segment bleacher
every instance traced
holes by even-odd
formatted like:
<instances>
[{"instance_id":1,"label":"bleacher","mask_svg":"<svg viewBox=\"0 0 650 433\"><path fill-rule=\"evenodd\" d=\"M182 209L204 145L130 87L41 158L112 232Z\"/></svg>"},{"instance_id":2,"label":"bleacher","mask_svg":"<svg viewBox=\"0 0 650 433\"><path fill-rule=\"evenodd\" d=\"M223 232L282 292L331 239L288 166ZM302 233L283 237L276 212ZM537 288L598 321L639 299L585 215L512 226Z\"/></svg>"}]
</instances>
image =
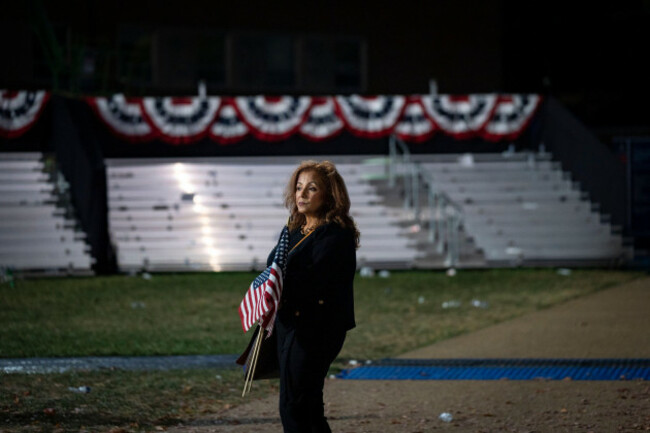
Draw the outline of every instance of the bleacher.
<instances>
[{"instance_id":1,"label":"bleacher","mask_svg":"<svg viewBox=\"0 0 650 433\"><path fill-rule=\"evenodd\" d=\"M107 160L109 236L116 250L118 267L122 272L161 271L262 270L288 215L283 203L284 187L297 162L305 158L245 158L191 159L171 162L165 159ZM507 153L501 154L447 155L416 155L411 157L421 171L429 174L437 190L443 192L462 209L462 227L459 244L459 267L533 265L616 264L630 253L619 233L551 158L549 154ZM35 153L3 153L0 160L0 268L29 272L90 273L93 262L83 233L79 230L69 207L62 202L60 185L56 183L56 170L46 166L44 155ZM412 210L402 207L404 180L391 189L387 186L385 165L368 163L368 157L331 157L346 180L352 203L351 211L362 233L361 246L357 254L359 266L391 269L416 267L437 268L449 266L449 258L431 240L427 233L427 207L422 205L422 220L416 221Z\"/></svg>"},{"instance_id":2,"label":"bleacher","mask_svg":"<svg viewBox=\"0 0 650 433\"><path fill-rule=\"evenodd\" d=\"M552 161L548 153L519 153L505 152L501 154L448 155L441 157L421 158L420 168L431 175L436 188L443 191L463 209L465 231L483 252L488 265L529 264L605 264L617 263L629 253L617 228L608 223L607 216L599 214L598 209L561 168L558 163Z\"/></svg>"},{"instance_id":3,"label":"bleacher","mask_svg":"<svg viewBox=\"0 0 650 433\"><path fill-rule=\"evenodd\" d=\"M25 273L70 274L91 274L92 259L85 241L85 235L76 228L75 220L68 207L64 207L61 202L60 188L56 184L56 171L50 167L46 167L44 155L40 153L0 153L0 269ZM60 178L62 186L64 180Z\"/></svg>"},{"instance_id":4,"label":"bleacher","mask_svg":"<svg viewBox=\"0 0 650 433\"><path fill-rule=\"evenodd\" d=\"M284 189L296 163L286 163L287 158L231 158L216 160L191 160L172 162L161 160L107 160L109 223L110 237L116 250L118 266L124 273L142 270L159 271L226 270L258 270L264 268L269 253L277 241L281 228L286 222L288 213L283 204ZM352 203L351 212L362 234L361 247L357 253L358 265L385 268L410 268L420 253L406 235L406 229L400 224L399 215L382 204L383 200L368 181L362 164L329 158L335 162L346 182ZM296 161L309 158L295 157Z\"/></svg>"}]
</instances>

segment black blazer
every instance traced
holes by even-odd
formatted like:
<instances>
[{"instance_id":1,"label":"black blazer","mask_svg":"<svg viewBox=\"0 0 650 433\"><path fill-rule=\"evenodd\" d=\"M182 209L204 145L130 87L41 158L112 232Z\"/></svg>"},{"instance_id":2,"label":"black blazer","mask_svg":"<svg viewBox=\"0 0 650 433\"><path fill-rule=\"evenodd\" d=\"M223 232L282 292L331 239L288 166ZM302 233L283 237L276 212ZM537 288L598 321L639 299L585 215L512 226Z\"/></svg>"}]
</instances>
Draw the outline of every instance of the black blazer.
<instances>
[{"instance_id":1,"label":"black blazer","mask_svg":"<svg viewBox=\"0 0 650 433\"><path fill-rule=\"evenodd\" d=\"M298 328L329 329L346 331L355 327L353 288L353 282L356 269L356 245L353 231L341 227L334 222L319 227L305 240L289 253L286 274L283 281L283 291L277 318L285 325ZM269 255L269 262L274 257L274 251Z\"/></svg>"}]
</instances>

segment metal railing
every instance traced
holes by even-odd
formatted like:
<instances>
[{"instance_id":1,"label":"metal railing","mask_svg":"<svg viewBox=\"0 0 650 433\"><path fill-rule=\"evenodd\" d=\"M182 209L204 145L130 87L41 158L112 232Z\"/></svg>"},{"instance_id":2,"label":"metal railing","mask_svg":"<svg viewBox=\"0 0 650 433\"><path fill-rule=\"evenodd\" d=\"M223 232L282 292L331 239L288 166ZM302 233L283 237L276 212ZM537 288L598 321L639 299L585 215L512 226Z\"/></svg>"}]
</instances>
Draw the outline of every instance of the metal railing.
<instances>
[{"instance_id":1,"label":"metal railing","mask_svg":"<svg viewBox=\"0 0 650 433\"><path fill-rule=\"evenodd\" d=\"M461 231L463 227L464 214L461 206L454 202L444 191L440 191L436 189L433 177L430 173L420 170L420 174L427 192L428 225L429 229L428 236L429 241L436 245L436 251L440 254L445 254L445 267L457 267L459 262L461 237Z\"/></svg>"},{"instance_id":2,"label":"metal railing","mask_svg":"<svg viewBox=\"0 0 650 433\"><path fill-rule=\"evenodd\" d=\"M413 200L412 196L413 176L413 168L410 159L410 151L404 142L393 135L392 134L389 138L388 182L390 189L395 187L398 176L404 177L404 210L408 209L412 206Z\"/></svg>"},{"instance_id":3,"label":"metal railing","mask_svg":"<svg viewBox=\"0 0 650 433\"><path fill-rule=\"evenodd\" d=\"M412 161L410 152L406 144L396 136L391 136L389 140L388 181L390 187L395 187L398 177L403 178L404 196L404 210L411 210L415 221L421 224L426 219L428 227L428 241L436 245L436 252L445 255L445 267L455 267L459 264L461 233L464 218L462 207L449 198L445 192L437 190L433 176L421 168L419 164ZM426 218L424 215L421 197L421 190L426 191Z\"/></svg>"}]
</instances>

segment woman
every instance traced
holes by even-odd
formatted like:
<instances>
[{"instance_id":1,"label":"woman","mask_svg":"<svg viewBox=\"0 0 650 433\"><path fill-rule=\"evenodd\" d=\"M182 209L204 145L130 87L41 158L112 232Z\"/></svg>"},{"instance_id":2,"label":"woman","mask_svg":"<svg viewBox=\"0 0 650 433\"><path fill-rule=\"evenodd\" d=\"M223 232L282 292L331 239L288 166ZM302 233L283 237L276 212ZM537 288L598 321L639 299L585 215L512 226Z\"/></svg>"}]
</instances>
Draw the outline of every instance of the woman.
<instances>
[{"instance_id":1,"label":"woman","mask_svg":"<svg viewBox=\"0 0 650 433\"><path fill-rule=\"evenodd\" d=\"M359 233L349 212L350 201L344 181L331 162L305 161L292 174L286 192L285 203L289 211L290 249L282 296L275 325L277 335L280 370L280 415L285 432L331 432L324 414L323 399L324 380L330 365L341 349L347 332L355 326L353 299L353 281L356 268L356 251L359 241ZM274 255L274 250L269 257L269 265Z\"/></svg>"}]
</instances>

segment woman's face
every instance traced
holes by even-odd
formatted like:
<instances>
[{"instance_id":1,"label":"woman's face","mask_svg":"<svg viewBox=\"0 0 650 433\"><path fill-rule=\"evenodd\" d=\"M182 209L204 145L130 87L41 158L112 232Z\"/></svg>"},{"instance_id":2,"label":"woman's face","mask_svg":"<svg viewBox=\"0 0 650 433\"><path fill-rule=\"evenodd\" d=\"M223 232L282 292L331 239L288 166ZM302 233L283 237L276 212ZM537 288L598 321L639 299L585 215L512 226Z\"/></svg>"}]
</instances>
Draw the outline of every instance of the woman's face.
<instances>
[{"instance_id":1,"label":"woman's face","mask_svg":"<svg viewBox=\"0 0 650 433\"><path fill-rule=\"evenodd\" d=\"M312 170L300 172L296 185L295 199L299 214L304 214L306 218L318 217L320 208L322 207L325 200L325 189L317 174Z\"/></svg>"}]
</instances>

